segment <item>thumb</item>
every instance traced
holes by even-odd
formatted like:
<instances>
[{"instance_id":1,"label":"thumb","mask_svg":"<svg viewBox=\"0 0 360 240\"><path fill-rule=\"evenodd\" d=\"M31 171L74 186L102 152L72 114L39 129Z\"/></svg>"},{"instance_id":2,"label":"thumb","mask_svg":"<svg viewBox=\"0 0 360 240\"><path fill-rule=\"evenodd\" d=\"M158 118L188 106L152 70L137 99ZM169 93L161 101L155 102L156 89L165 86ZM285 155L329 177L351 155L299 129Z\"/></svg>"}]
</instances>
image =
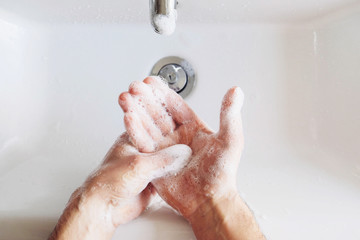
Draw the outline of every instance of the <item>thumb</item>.
<instances>
[{"instance_id":1,"label":"thumb","mask_svg":"<svg viewBox=\"0 0 360 240\"><path fill-rule=\"evenodd\" d=\"M220 123L219 138L224 140L227 144L233 143L242 144L243 140L243 135L241 115L241 109L243 105L244 95L242 91L239 87L234 87L230 89L225 95L223 99L220 116Z\"/></svg>"},{"instance_id":2,"label":"thumb","mask_svg":"<svg viewBox=\"0 0 360 240\"><path fill-rule=\"evenodd\" d=\"M150 154L146 154L143 161L144 165L143 168L146 173L145 174L149 177L149 181L162 177L168 174L176 173L186 166L190 157L192 154L191 148L186 145L180 144L178 145L174 145L170 147L164 149Z\"/></svg>"}]
</instances>

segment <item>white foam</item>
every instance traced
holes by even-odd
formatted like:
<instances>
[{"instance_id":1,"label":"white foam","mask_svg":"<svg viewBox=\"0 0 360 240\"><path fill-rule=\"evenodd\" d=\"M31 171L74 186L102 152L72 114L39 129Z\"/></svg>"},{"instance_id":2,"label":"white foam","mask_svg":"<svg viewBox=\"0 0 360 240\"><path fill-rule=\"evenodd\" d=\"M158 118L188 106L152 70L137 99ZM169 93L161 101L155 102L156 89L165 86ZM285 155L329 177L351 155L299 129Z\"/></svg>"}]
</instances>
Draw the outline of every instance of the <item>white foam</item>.
<instances>
[{"instance_id":1,"label":"white foam","mask_svg":"<svg viewBox=\"0 0 360 240\"><path fill-rule=\"evenodd\" d=\"M192 153L191 149L188 146L180 144L179 145L175 145L160 151L158 153L163 155L163 157L170 158L174 159L173 163L169 165L168 164L165 168L157 170L153 173L152 178L153 179L159 178L168 175L173 175L177 173L186 166Z\"/></svg>"},{"instance_id":2,"label":"white foam","mask_svg":"<svg viewBox=\"0 0 360 240\"><path fill-rule=\"evenodd\" d=\"M167 15L157 14L153 16L153 21L154 25L156 28L158 33L164 35L171 35L175 30L176 26L176 22L177 14L176 9L169 14Z\"/></svg>"}]
</instances>

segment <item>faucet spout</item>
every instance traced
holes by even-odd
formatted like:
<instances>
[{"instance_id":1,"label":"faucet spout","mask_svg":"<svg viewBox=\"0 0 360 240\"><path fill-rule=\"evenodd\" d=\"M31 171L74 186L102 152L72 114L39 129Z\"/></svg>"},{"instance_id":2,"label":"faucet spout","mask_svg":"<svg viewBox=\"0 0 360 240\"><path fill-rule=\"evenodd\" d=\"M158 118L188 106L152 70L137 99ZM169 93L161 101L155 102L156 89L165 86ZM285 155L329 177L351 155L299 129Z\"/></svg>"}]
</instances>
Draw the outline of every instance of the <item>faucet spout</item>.
<instances>
[{"instance_id":1,"label":"faucet spout","mask_svg":"<svg viewBox=\"0 0 360 240\"><path fill-rule=\"evenodd\" d=\"M163 35L171 35L175 30L176 26L177 12L176 7L177 9L177 0L150 0L150 9L151 23L155 32L156 32Z\"/></svg>"}]
</instances>

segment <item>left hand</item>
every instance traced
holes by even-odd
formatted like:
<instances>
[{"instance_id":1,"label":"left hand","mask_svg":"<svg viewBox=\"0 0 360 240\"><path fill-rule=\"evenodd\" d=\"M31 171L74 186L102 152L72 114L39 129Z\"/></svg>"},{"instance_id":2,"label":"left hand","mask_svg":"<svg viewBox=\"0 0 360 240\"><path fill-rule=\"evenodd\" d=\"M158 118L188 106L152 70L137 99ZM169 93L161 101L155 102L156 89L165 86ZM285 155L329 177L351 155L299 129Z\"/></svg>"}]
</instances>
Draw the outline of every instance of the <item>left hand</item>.
<instances>
[{"instance_id":1,"label":"left hand","mask_svg":"<svg viewBox=\"0 0 360 240\"><path fill-rule=\"evenodd\" d=\"M154 153L139 153L137 149L130 143L128 134L124 133L115 143L106 156L103 162L95 172L89 176L83 185L74 192L70 199L68 204L49 239L53 240L56 239L110 239L117 226L128 222L139 216L148 205L152 197L156 192L152 187L150 182L156 179L179 170L187 164L187 160L191 155L191 149L185 145L176 145Z\"/></svg>"},{"instance_id":2,"label":"left hand","mask_svg":"<svg viewBox=\"0 0 360 240\"><path fill-rule=\"evenodd\" d=\"M100 197L107 203L111 204L112 214L112 221L115 226L128 222L139 216L148 205L152 196L157 193L152 187L150 182L156 179L164 176L171 172L179 170L186 165L188 159L191 155L191 149L185 145L176 145L154 153L139 153L137 149L130 143L129 136L125 133L117 140L106 156L104 161L101 165L87 180L84 185L85 192L94 192L101 195Z\"/></svg>"}]
</instances>

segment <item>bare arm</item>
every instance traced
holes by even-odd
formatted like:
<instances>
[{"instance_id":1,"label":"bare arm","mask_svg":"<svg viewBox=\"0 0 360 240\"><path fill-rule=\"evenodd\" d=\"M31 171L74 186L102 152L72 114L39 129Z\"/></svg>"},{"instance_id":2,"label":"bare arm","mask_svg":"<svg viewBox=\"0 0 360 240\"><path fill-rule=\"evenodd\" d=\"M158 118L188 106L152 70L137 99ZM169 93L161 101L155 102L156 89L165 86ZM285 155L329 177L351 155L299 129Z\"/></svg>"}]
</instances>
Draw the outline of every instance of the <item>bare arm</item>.
<instances>
[{"instance_id":1,"label":"bare arm","mask_svg":"<svg viewBox=\"0 0 360 240\"><path fill-rule=\"evenodd\" d=\"M71 198L68 204L49 239L50 240L85 239L83 240L110 239L112 236L116 228L113 223L106 219L106 214L112 214L108 211L112 208L106 204L100 197L94 194L86 197L86 194L80 194L78 189Z\"/></svg>"},{"instance_id":2,"label":"bare arm","mask_svg":"<svg viewBox=\"0 0 360 240\"><path fill-rule=\"evenodd\" d=\"M261 232L258 225L255 220L254 216L245 203L238 194L234 193L217 200L211 199L201 205L188 219L198 240L245 240L249 239L254 240L264 240L265 238Z\"/></svg>"}]
</instances>

